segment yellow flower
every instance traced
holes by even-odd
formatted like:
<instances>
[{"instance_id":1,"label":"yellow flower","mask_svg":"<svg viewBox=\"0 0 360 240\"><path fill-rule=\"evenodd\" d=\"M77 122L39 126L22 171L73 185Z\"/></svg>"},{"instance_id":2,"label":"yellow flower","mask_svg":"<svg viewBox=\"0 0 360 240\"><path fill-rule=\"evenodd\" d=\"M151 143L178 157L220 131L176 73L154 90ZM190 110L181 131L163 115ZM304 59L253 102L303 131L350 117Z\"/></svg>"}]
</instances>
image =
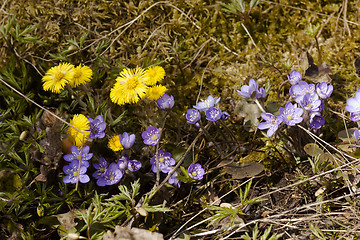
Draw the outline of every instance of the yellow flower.
<instances>
[{"instance_id":1,"label":"yellow flower","mask_svg":"<svg viewBox=\"0 0 360 240\"><path fill-rule=\"evenodd\" d=\"M153 85L160 81L164 78L165 74L165 70L160 66L152 66L154 67L149 67L145 72L145 73L148 77L148 82L147 80L146 84L151 85Z\"/></svg>"},{"instance_id":2,"label":"yellow flower","mask_svg":"<svg viewBox=\"0 0 360 240\"><path fill-rule=\"evenodd\" d=\"M76 146L80 147L84 144L85 144L90 134L90 127L88 118L86 117L82 114L75 114L73 118L70 122L71 125L75 127L76 128L70 127L70 130L69 128L68 132Z\"/></svg>"},{"instance_id":3,"label":"yellow flower","mask_svg":"<svg viewBox=\"0 0 360 240\"><path fill-rule=\"evenodd\" d=\"M109 141L108 144L109 148L113 150L114 151L119 151L123 150L123 147L121 143L120 144L120 140L119 135L117 135L113 136Z\"/></svg>"},{"instance_id":4,"label":"yellow flower","mask_svg":"<svg viewBox=\"0 0 360 240\"><path fill-rule=\"evenodd\" d=\"M122 105L128 103L137 103L141 99L145 98L145 93L148 87L145 85L147 80L147 75L144 74L144 69L138 67L135 69L124 69L117 78L116 82L110 92L110 97L113 102L117 104Z\"/></svg>"},{"instance_id":5,"label":"yellow flower","mask_svg":"<svg viewBox=\"0 0 360 240\"><path fill-rule=\"evenodd\" d=\"M165 94L166 88L166 87L161 85L158 85L151 87L147 90L146 95L146 97L150 99L155 101L157 100Z\"/></svg>"},{"instance_id":6,"label":"yellow flower","mask_svg":"<svg viewBox=\"0 0 360 240\"><path fill-rule=\"evenodd\" d=\"M59 65L51 68L47 71L45 75L42 79L43 84L43 88L45 91L49 91L49 90L56 93L60 93L60 91L64 89L65 85L71 80L74 74L74 67L72 64L68 63L60 63Z\"/></svg>"},{"instance_id":7,"label":"yellow flower","mask_svg":"<svg viewBox=\"0 0 360 240\"><path fill-rule=\"evenodd\" d=\"M72 87L77 87L78 85L85 84L90 81L93 74L93 72L90 67L86 66L81 66L81 63L80 65L74 68L74 73L73 78L69 81L69 85Z\"/></svg>"}]
</instances>

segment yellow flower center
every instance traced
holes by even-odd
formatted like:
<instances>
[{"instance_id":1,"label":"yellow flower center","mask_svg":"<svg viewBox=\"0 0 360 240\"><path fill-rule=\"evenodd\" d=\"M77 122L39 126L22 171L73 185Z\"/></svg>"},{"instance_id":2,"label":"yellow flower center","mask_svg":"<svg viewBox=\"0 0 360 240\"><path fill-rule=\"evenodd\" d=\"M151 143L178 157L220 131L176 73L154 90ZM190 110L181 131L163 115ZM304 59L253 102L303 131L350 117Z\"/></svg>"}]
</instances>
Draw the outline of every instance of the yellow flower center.
<instances>
[{"instance_id":1,"label":"yellow flower center","mask_svg":"<svg viewBox=\"0 0 360 240\"><path fill-rule=\"evenodd\" d=\"M195 176L193 177L197 176L197 172L195 171L194 170L191 174L193 175L191 176Z\"/></svg>"},{"instance_id":2,"label":"yellow flower center","mask_svg":"<svg viewBox=\"0 0 360 240\"><path fill-rule=\"evenodd\" d=\"M136 88L138 86L139 82L137 78L133 77L129 79L128 78L127 84L127 88L132 90Z\"/></svg>"},{"instance_id":3,"label":"yellow flower center","mask_svg":"<svg viewBox=\"0 0 360 240\"><path fill-rule=\"evenodd\" d=\"M312 103L311 105L310 103L305 106L308 108L312 108Z\"/></svg>"},{"instance_id":4,"label":"yellow flower center","mask_svg":"<svg viewBox=\"0 0 360 240\"><path fill-rule=\"evenodd\" d=\"M55 81L61 81L65 75L63 72L56 72L55 75Z\"/></svg>"},{"instance_id":5,"label":"yellow flower center","mask_svg":"<svg viewBox=\"0 0 360 240\"><path fill-rule=\"evenodd\" d=\"M112 180L114 179L114 176L110 176L109 179Z\"/></svg>"},{"instance_id":6,"label":"yellow flower center","mask_svg":"<svg viewBox=\"0 0 360 240\"><path fill-rule=\"evenodd\" d=\"M76 70L78 71L75 71L74 78L80 78L82 76L82 72L80 70Z\"/></svg>"},{"instance_id":7,"label":"yellow flower center","mask_svg":"<svg viewBox=\"0 0 360 240\"><path fill-rule=\"evenodd\" d=\"M154 135L150 138L153 140L157 140L158 136L157 138L157 135Z\"/></svg>"},{"instance_id":8,"label":"yellow flower center","mask_svg":"<svg viewBox=\"0 0 360 240\"><path fill-rule=\"evenodd\" d=\"M159 162L164 162L164 158L159 158Z\"/></svg>"},{"instance_id":9,"label":"yellow flower center","mask_svg":"<svg viewBox=\"0 0 360 240\"><path fill-rule=\"evenodd\" d=\"M74 172L73 175L74 177L78 176L78 172Z\"/></svg>"},{"instance_id":10,"label":"yellow flower center","mask_svg":"<svg viewBox=\"0 0 360 240\"><path fill-rule=\"evenodd\" d=\"M290 120L292 119L292 115L287 115L287 119Z\"/></svg>"},{"instance_id":11,"label":"yellow flower center","mask_svg":"<svg viewBox=\"0 0 360 240\"><path fill-rule=\"evenodd\" d=\"M106 172L105 171L105 168L101 168L100 171L102 173Z\"/></svg>"}]
</instances>

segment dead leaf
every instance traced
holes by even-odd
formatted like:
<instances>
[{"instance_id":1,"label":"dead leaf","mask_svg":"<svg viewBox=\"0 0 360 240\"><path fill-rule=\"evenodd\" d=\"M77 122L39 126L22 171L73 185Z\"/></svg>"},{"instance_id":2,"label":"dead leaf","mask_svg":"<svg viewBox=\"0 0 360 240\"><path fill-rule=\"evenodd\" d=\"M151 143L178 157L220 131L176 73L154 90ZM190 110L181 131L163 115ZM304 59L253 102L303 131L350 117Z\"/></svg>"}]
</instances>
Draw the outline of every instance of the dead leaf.
<instances>
[{"instance_id":1,"label":"dead leaf","mask_svg":"<svg viewBox=\"0 0 360 240\"><path fill-rule=\"evenodd\" d=\"M64 228L65 230L69 230L77 225L74 220L76 218L78 218L78 215L72 211L69 211L69 212L62 214L53 215L56 216L59 222Z\"/></svg>"},{"instance_id":2,"label":"dead leaf","mask_svg":"<svg viewBox=\"0 0 360 240\"><path fill-rule=\"evenodd\" d=\"M256 162L249 162L241 164L237 163L238 162L233 162L227 165L225 164L227 163L223 161L219 164L224 165L226 165L224 168L225 172L231 175L233 179L241 179L246 178L253 177L257 175L263 171L265 169L263 164Z\"/></svg>"},{"instance_id":3,"label":"dead leaf","mask_svg":"<svg viewBox=\"0 0 360 240\"><path fill-rule=\"evenodd\" d=\"M152 232L144 229L136 228L127 228L117 225L114 232L109 231L103 236L103 240L154 240L162 240L164 239L162 234L156 232Z\"/></svg>"},{"instance_id":4,"label":"dead leaf","mask_svg":"<svg viewBox=\"0 0 360 240\"><path fill-rule=\"evenodd\" d=\"M309 143L304 146L304 150L308 155L312 157L316 157L325 153L324 152L321 148L320 150L319 146L315 143Z\"/></svg>"}]
</instances>

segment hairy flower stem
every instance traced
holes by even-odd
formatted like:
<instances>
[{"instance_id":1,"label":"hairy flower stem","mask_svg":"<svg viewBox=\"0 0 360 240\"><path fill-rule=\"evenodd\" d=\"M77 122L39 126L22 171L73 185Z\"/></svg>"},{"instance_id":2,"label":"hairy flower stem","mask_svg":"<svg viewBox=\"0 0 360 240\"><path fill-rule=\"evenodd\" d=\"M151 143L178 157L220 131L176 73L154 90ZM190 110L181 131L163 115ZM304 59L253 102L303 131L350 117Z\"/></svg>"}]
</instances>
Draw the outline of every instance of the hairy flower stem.
<instances>
[{"instance_id":1,"label":"hairy flower stem","mask_svg":"<svg viewBox=\"0 0 360 240\"><path fill-rule=\"evenodd\" d=\"M259 108L262 112L266 112L258 100L259 99L255 99L255 102Z\"/></svg>"}]
</instances>

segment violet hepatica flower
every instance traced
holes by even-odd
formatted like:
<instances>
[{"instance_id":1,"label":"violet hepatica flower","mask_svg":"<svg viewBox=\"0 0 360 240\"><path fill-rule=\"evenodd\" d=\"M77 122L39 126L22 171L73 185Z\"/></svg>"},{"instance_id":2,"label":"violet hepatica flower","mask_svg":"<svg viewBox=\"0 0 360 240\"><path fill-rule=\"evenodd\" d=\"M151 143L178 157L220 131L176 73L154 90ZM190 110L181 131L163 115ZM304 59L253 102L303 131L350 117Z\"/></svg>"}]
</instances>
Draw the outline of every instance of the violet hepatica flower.
<instances>
[{"instance_id":1,"label":"violet hepatica flower","mask_svg":"<svg viewBox=\"0 0 360 240\"><path fill-rule=\"evenodd\" d=\"M325 124L325 121L321 114L318 112L314 112L310 114L309 123L310 127L314 129L320 129L323 124Z\"/></svg>"},{"instance_id":2,"label":"violet hepatica flower","mask_svg":"<svg viewBox=\"0 0 360 240\"><path fill-rule=\"evenodd\" d=\"M142 166L142 163L136 160L129 160L127 163L127 168L132 172L138 171Z\"/></svg>"},{"instance_id":3,"label":"violet hepatica flower","mask_svg":"<svg viewBox=\"0 0 360 240\"><path fill-rule=\"evenodd\" d=\"M299 83L292 86L289 91L290 95L294 98L297 103L300 103L306 93L310 93L312 95L316 95L315 92L315 85L313 84L308 84L308 83L304 81L300 81Z\"/></svg>"},{"instance_id":4,"label":"violet hepatica flower","mask_svg":"<svg viewBox=\"0 0 360 240\"><path fill-rule=\"evenodd\" d=\"M196 163L197 164L191 163L189 167L188 168L188 172L190 177L196 180L200 180L202 179L205 172L201 165L202 164Z\"/></svg>"},{"instance_id":5,"label":"violet hepatica flower","mask_svg":"<svg viewBox=\"0 0 360 240\"><path fill-rule=\"evenodd\" d=\"M119 182L123 175L122 171L119 169L117 163L114 163L114 162L110 164L106 171L104 175L104 180L100 182L100 184L104 184L105 182L105 185L101 185L97 184L100 186L111 185L115 184Z\"/></svg>"},{"instance_id":6,"label":"violet hepatica flower","mask_svg":"<svg viewBox=\"0 0 360 240\"><path fill-rule=\"evenodd\" d=\"M226 112L222 112L221 119L224 120L228 120L230 115L228 115L230 114Z\"/></svg>"},{"instance_id":7,"label":"violet hepatica flower","mask_svg":"<svg viewBox=\"0 0 360 240\"><path fill-rule=\"evenodd\" d=\"M63 156L64 160L71 162L75 160L77 160L81 161L81 165L85 166L87 168L89 165L88 160L89 160L93 157L93 153L89 153L90 148L88 147L90 146L84 146L81 151L77 146L73 145L70 148L72 153L71 154L67 154Z\"/></svg>"},{"instance_id":8,"label":"violet hepatica flower","mask_svg":"<svg viewBox=\"0 0 360 240\"><path fill-rule=\"evenodd\" d=\"M209 122L210 121L214 122L220 119L222 115L222 113L220 109L213 107L211 107L206 111L205 116L206 114L206 118Z\"/></svg>"},{"instance_id":9,"label":"violet hepatica flower","mask_svg":"<svg viewBox=\"0 0 360 240\"><path fill-rule=\"evenodd\" d=\"M278 116L277 117L270 113L261 113L261 117L267 122L262 122L258 124L258 128L261 130L268 129L267 134L268 137L271 137L276 131L281 123L282 123L283 119L282 117Z\"/></svg>"},{"instance_id":10,"label":"violet hepatica flower","mask_svg":"<svg viewBox=\"0 0 360 240\"><path fill-rule=\"evenodd\" d=\"M360 120L360 112L358 113L350 113L350 117L352 121L357 122L359 122Z\"/></svg>"},{"instance_id":11,"label":"violet hepatica flower","mask_svg":"<svg viewBox=\"0 0 360 240\"><path fill-rule=\"evenodd\" d=\"M302 77L301 73L295 70L293 70L289 73L291 74L286 77L288 77L288 81L289 81L291 85L294 85L300 82L302 78Z\"/></svg>"},{"instance_id":12,"label":"violet hepatica flower","mask_svg":"<svg viewBox=\"0 0 360 240\"><path fill-rule=\"evenodd\" d=\"M181 182L177 177L177 175L178 175L176 171L170 176L170 178L168 180L169 183L173 185L178 187L179 188L180 188Z\"/></svg>"},{"instance_id":13,"label":"violet hepatica flower","mask_svg":"<svg viewBox=\"0 0 360 240\"><path fill-rule=\"evenodd\" d=\"M171 153L167 152L164 152L164 151L160 149L158 152L158 156L159 168L163 173L169 173L167 172L171 171L171 166L175 165L176 162L175 161L172 157ZM152 170L155 174L157 172L156 165L156 156L155 156L151 158L150 162L152 165Z\"/></svg>"},{"instance_id":14,"label":"violet hepatica flower","mask_svg":"<svg viewBox=\"0 0 360 240\"><path fill-rule=\"evenodd\" d=\"M124 132L120 137L119 135L120 142L124 149L130 149L133 145L135 141L135 135L133 134L130 135L126 132Z\"/></svg>"},{"instance_id":15,"label":"violet hepatica flower","mask_svg":"<svg viewBox=\"0 0 360 240\"><path fill-rule=\"evenodd\" d=\"M333 85L327 85L327 83L325 82L321 82L323 83L318 83L316 86L316 91L318 95L321 99L327 99L332 94L333 90Z\"/></svg>"},{"instance_id":16,"label":"violet hepatica flower","mask_svg":"<svg viewBox=\"0 0 360 240\"><path fill-rule=\"evenodd\" d=\"M159 108L164 110L167 109L171 109L174 105L174 97L172 95L164 94L162 97L157 100L157 104Z\"/></svg>"},{"instance_id":17,"label":"violet hepatica flower","mask_svg":"<svg viewBox=\"0 0 360 240\"><path fill-rule=\"evenodd\" d=\"M106 123L104 121L103 117L100 115L98 115L95 119L89 118L88 117L90 129L90 133L89 137L93 139L100 138L104 138L105 136L105 135L104 131L106 127Z\"/></svg>"},{"instance_id":18,"label":"violet hepatica flower","mask_svg":"<svg viewBox=\"0 0 360 240\"><path fill-rule=\"evenodd\" d=\"M196 109L200 111L206 111L210 108L213 107L219 103L220 99L221 98L212 97L210 94L207 99L200 102L193 106Z\"/></svg>"},{"instance_id":19,"label":"violet hepatica flower","mask_svg":"<svg viewBox=\"0 0 360 240\"><path fill-rule=\"evenodd\" d=\"M345 110L351 113L358 114L360 114L360 92L359 90L354 94L356 95L352 98L347 99L347 106L345 106Z\"/></svg>"},{"instance_id":20,"label":"violet hepatica flower","mask_svg":"<svg viewBox=\"0 0 360 240\"><path fill-rule=\"evenodd\" d=\"M359 141L360 137L360 133L359 129L355 129L354 134L355 139L358 141Z\"/></svg>"},{"instance_id":21,"label":"violet hepatica flower","mask_svg":"<svg viewBox=\"0 0 360 240\"><path fill-rule=\"evenodd\" d=\"M100 164L95 164L93 165L95 169L97 169L93 174L92 176L97 180L96 184L99 186L104 186L106 185L105 180L105 174L107 170L107 162L104 157L100 157Z\"/></svg>"},{"instance_id":22,"label":"violet hepatica flower","mask_svg":"<svg viewBox=\"0 0 360 240\"><path fill-rule=\"evenodd\" d=\"M322 103L317 94L314 94L306 93L300 102L300 105L307 111L313 112L317 112L319 111L321 107L321 103Z\"/></svg>"},{"instance_id":23,"label":"violet hepatica flower","mask_svg":"<svg viewBox=\"0 0 360 240\"><path fill-rule=\"evenodd\" d=\"M301 117L303 113L303 109L299 108L296 107L296 104L293 105L291 102L287 102L285 106L285 108L281 107L279 109L279 113L282 118L284 123L289 126L294 126L299 123L304 119Z\"/></svg>"},{"instance_id":24,"label":"violet hepatica flower","mask_svg":"<svg viewBox=\"0 0 360 240\"><path fill-rule=\"evenodd\" d=\"M156 145L158 143L160 135L160 130L152 126L149 126L142 134L143 142L147 145Z\"/></svg>"},{"instance_id":25,"label":"violet hepatica flower","mask_svg":"<svg viewBox=\"0 0 360 240\"><path fill-rule=\"evenodd\" d=\"M200 112L194 109L188 109L186 116L187 122L190 124L194 124L201 119L201 115Z\"/></svg>"},{"instance_id":26,"label":"violet hepatica flower","mask_svg":"<svg viewBox=\"0 0 360 240\"><path fill-rule=\"evenodd\" d=\"M256 99L263 98L266 96L266 92L264 88L262 86L259 90L258 82L253 79L250 79L249 81L249 85L244 85L242 86L240 92L238 89L237 92L240 96L244 98L253 99L258 98Z\"/></svg>"},{"instance_id":27,"label":"violet hepatica flower","mask_svg":"<svg viewBox=\"0 0 360 240\"><path fill-rule=\"evenodd\" d=\"M78 160L75 160L70 163L70 164L63 167L63 172L68 175L64 176L63 181L64 183L68 183L75 184L79 178L79 182L84 183L86 183L90 181L90 179L88 175L86 173L87 169L88 168L82 165L81 165L79 170L79 164Z\"/></svg>"},{"instance_id":28,"label":"violet hepatica flower","mask_svg":"<svg viewBox=\"0 0 360 240\"><path fill-rule=\"evenodd\" d=\"M126 154L125 154L117 161L118 167L121 171L124 171L126 168L128 164L129 158L130 157Z\"/></svg>"}]
</instances>

